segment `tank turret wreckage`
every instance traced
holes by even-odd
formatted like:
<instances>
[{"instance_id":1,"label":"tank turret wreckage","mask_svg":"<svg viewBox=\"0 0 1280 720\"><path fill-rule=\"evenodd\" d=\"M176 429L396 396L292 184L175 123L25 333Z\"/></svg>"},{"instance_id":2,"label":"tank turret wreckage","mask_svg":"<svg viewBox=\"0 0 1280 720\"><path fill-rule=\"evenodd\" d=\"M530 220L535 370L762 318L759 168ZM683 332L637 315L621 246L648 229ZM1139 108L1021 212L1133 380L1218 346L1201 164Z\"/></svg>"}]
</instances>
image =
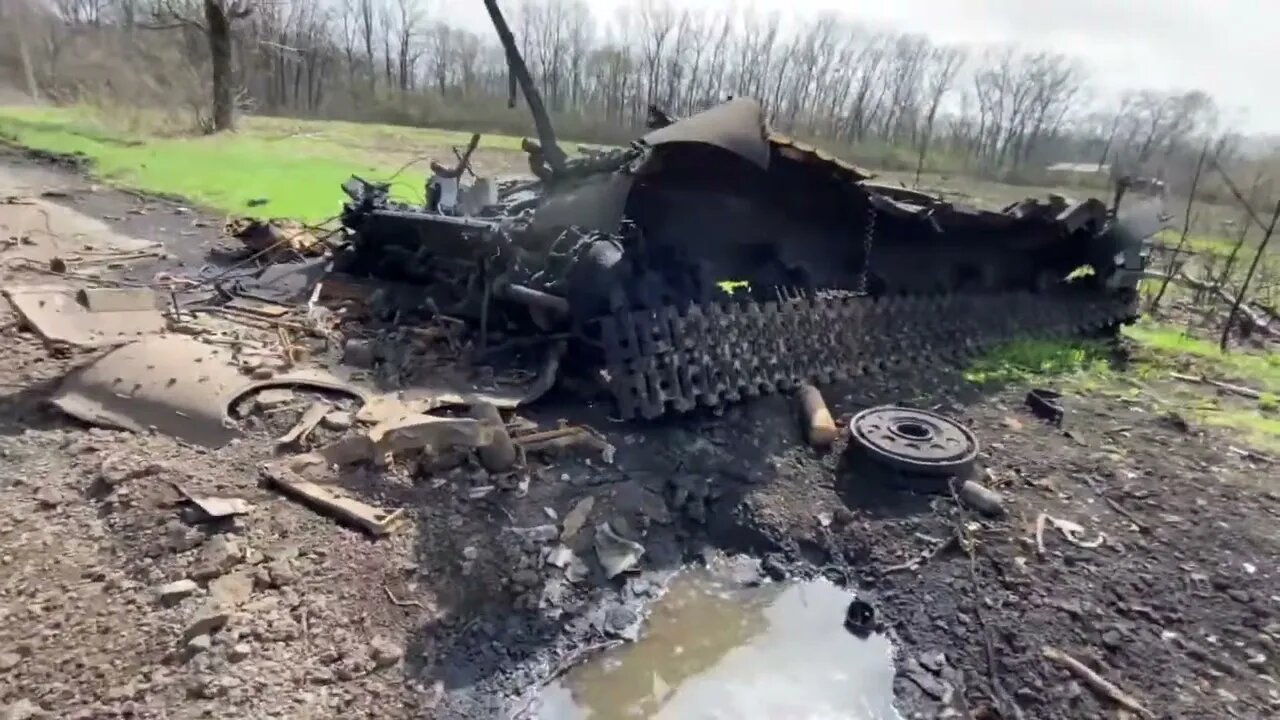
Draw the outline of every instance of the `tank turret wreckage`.
<instances>
[{"instance_id":1,"label":"tank turret wreckage","mask_svg":"<svg viewBox=\"0 0 1280 720\"><path fill-rule=\"evenodd\" d=\"M387 186L352 178L346 185L344 270L420 285L429 304L486 326L501 315L547 333L571 333L574 358L599 367L623 417L653 417L791 388L800 383L861 379L916 366L958 362L997 343L1025 337L1061 337L1101 332L1135 318L1150 237L1166 223L1159 198L1075 202L1058 196L1022 201L994 212L945 201L928 193L873 183L870 172L769 129L760 103L739 97L688 117L675 119L651 107L648 131L623 149L592 150L572 159L561 149L537 89L495 0L485 0L511 68L513 105L517 86L534 116L539 139L523 141L534 180L464 182L475 139L451 168L434 163L424 207L393 202Z\"/></svg>"}]
</instances>

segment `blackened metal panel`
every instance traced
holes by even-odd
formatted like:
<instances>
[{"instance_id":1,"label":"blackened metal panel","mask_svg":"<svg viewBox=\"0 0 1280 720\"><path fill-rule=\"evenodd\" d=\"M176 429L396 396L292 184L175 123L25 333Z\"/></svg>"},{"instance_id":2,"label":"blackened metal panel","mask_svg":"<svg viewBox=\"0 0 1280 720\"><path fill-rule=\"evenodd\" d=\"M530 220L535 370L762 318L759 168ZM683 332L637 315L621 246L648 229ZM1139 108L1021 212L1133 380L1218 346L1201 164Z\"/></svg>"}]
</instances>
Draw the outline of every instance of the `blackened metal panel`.
<instances>
[{"instance_id":1,"label":"blackened metal panel","mask_svg":"<svg viewBox=\"0 0 1280 720\"><path fill-rule=\"evenodd\" d=\"M536 233L547 233L573 226L589 231L618 232L634 179L630 173L615 172L587 178L579 186L564 190L558 190L545 198L533 214L530 228Z\"/></svg>"},{"instance_id":2,"label":"blackened metal panel","mask_svg":"<svg viewBox=\"0 0 1280 720\"><path fill-rule=\"evenodd\" d=\"M769 167L770 147L767 141L763 113L760 104L752 98L736 98L727 102L648 133L641 139L647 144L654 147L672 143L702 143L717 146L743 158L765 170Z\"/></svg>"}]
</instances>

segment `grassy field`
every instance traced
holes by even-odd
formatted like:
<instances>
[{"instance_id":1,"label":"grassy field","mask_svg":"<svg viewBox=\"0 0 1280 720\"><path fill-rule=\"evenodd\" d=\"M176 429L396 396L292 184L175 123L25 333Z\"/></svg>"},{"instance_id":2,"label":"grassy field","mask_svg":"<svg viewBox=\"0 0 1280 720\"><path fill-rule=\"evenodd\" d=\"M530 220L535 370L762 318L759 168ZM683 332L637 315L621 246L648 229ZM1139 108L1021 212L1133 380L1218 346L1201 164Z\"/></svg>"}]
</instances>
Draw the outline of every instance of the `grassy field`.
<instances>
[{"instance_id":1,"label":"grassy field","mask_svg":"<svg viewBox=\"0 0 1280 720\"><path fill-rule=\"evenodd\" d=\"M420 199L428 160L450 161L453 147L467 143L467 133L380 125L247 117L237 133L214 136L167 135L162 132L125 131L89 109L0 107L0 137L16 145L59 153L79 153L93 162L93 172L109 183L144 191L175 195L228 214L255 214L319 222L334 216L342 199L339 185L351 174L392 182L399 196ZM974 383L1052 381L1078 392L1146 393L1163 398L1200 423L1230 427L1270 450L1280 450L1280 417L1276 410L1280 389L1280 356L1241 352L1222 355L1214 345L1167 326L1146 322L1125 330L1137 350L1130 371L1121 374L1111 369L1109 348L1088 343L1025 342L1007 346L974 363L967 374ZM922 186L951 189L968 201L991 207L1053 191L1068 193L1068 188L1034 188L935 175L922 177ZM523 174L528 170L516 136L486 135L473 161L477 172L490 175ZM1181 383L1171 376L1177 371L1246 385L1264 393L1261 399L1222 398L1204 386ZM1222 259L1234 242L1208 234L1192 235L1188 246L1205 257ZM882 181L909 184L915 179L900 173L882 177ZM1172 246L1178 241L1177 233L1167 233L1160 239ZM261 208L250 208L250 201L268 200Z\"/></svg>"},{"instance_id":2,"label":"grassy field","mask_svg":"<svg viewBox=\"0 0 1280 720\"><path fill-rule=\"evenodd\" d=\"M124 132L89 110L35 107L0 107L0 138L25 147L67 154L80 154L92 160L95 174L108 182L137 190L181 196L207 207L231 214L262 214L317 222L335 215L342 199L339 185L352 174L379 180L393 178L398 195L421 199L427 164L432 158L448 163L453 159L451 147L465 145L470 137L467 133L380 125L254 117L245 118L238 133L213 136L158 136ZM480 174L528 173L517 137L485 135L472 164ZM260 209L250 209L250 200L268 199Z\"/></svg>"},{"instance_id":3,"label":"grassy field","mask_svg":"<svg viewBox=\"0 0 1280 720\"><path fill-rule=\"evenodd\" d=\"M1193 423L1224 428L1241 438L1241 444L1249 444L1270 453L1280 453L1280 354L1240 351L1221 353L1215 344L1160 323L1144 320L1123 330L1133 351L1124 370L1113 367L1113 350L1100 342L1067 343L1040 341L1016 342L998 349L973 363L965 377L980 384L1049 383L1071 394L1104 394L1142 401L1179 414ZM1218 391L1213 385L1186 382L1175 375L1207 378L1256 390L1261 396L1255 399Z\"/></svg>"}]
</instances>

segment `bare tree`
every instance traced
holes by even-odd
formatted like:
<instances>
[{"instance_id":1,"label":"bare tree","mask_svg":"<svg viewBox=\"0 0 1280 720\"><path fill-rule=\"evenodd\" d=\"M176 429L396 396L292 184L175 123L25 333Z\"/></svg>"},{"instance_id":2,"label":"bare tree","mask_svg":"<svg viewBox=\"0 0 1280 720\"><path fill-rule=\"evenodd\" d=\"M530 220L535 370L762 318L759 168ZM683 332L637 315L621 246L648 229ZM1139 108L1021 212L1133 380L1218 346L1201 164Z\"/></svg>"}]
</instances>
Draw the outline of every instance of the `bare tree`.
<instances>
[{"instance_id":1,"label":"bare tree","mask_svg":"<svg viewBox=\"0 0 1280 720\"><path fill-rule=\"evenodd\" d=\"M963 50L958 48L934 48L926 63L925 95L928 106L919 142L919 150L914 185L919 188L920 177L931 140L933 136L936 117L944 97L951 87L962 65L965 55Z\"/></svg>"},{"instance_id":2,"label":"bare tree","mask_svg":"<svg viewBox=\"0 0 1280 720\"><path fill-rule=\"evenodd\" d=\"M235 130L235 101L232 28L234 23L247 17L253 13L254 7L246 0L202 0L203 20L198 17L189 3L182 3L171 0L163 0L152 11L157 22L149 26L154 29L164 29L188 26L199 28L206 37L210 53L212 94L212 128L214 132Z\"/></svg>"}]
</instances>

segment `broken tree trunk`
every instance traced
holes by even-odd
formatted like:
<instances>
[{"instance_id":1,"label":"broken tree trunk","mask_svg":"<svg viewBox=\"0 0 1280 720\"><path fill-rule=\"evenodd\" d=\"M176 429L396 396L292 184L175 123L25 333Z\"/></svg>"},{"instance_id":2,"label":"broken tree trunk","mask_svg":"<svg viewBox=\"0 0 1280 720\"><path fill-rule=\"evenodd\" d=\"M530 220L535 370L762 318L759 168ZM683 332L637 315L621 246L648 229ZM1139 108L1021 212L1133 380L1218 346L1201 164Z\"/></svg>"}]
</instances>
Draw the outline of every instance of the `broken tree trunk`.
<instances>
[{"instance_id":1,"label":"broken tree trunk","mask_svg":"<svg viewBox=\"0 0 1280 720\"><path fill-rule=\"evenodd\" d=\"M235 102L233 66L233 52L231 32L233 22L251 14L253 8L242 0L238 0L228 5L225 0L204 0L203 4L205 21L203 25L210 50L212 71L211 76L213 109L212 128L214 132L235 130Z\"/></svg>"},{"instance_id":2,"label":"broken tree trunk","mask_svg":"<svg viewBox=\"0 0 1280 720\"><path fill-rule=\"evenodd\" d=\"M1248 290L1249 285L1270 240L1274 233L1277 222L1280 217L1280 201L1278 201L1265 234L1257 250L1244 279L1241 284L1224 324L1219 344L1221 350L1225 351L1227 346L1233 321Z\"/></svg>"}]
</instances>

